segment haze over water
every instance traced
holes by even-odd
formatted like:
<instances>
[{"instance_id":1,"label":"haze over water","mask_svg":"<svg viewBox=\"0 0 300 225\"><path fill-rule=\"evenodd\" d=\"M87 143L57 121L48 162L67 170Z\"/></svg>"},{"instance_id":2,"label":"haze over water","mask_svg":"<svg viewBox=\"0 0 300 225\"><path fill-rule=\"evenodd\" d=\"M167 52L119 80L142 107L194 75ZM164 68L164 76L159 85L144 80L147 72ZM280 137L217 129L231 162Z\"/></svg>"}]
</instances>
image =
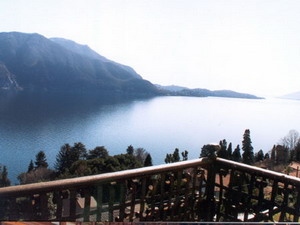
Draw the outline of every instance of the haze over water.
<instances>
[{"instance_id":1,"label":"haze over water","mask_svg":"<svg viewBox=\"0 0 300 225\"><path fill-rule=\"evenodd\" d=\"M165 154L173 152L176 147L181 151L188 150L190 159L199 157L202 146L209 143L217 143L222 139L226 139L228 143L232 142L234 148L242 142L242 137L245 129L250 129L252 142L255 153L261 149L266 152L292 129L300 130L300 125L297 121L297 115L300 110L300 101L273 99L251 100L247 99L178 97L159 97L144 99L129 99L107 96L103 98L93 96L85 97L67 97L61 98L30 94L22 96L14 95L0 97L0 163L8 166L9 175L14 184L18 182L16 178L19 173L25 172L31 159L35 160L36 153L41 150L45 151L50 167L53 168L56 155L63 144L68 143L83 142L89 150L97 146L105 146L111 155L125 153L128 145L145 148L152 156L154 164L164 163Z\"/></svg>"}]
</instances>

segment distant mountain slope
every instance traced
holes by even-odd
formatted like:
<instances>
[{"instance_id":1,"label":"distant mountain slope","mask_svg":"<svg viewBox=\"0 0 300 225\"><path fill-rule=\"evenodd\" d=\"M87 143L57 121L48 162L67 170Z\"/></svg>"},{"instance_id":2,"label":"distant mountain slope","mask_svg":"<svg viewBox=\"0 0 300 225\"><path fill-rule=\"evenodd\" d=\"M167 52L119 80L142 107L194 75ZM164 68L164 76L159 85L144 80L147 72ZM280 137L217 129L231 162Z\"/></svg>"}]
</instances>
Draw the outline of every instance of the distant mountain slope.
<instances>
[{"instance_id":1,"label":"distant mountain slope","mask_svg":"<svg viewBox=\"0 0 300 225\"><path fill-rule=\"evenodd\" d=\"M157 88L148 81L144 80L130 67L119 64L107 59L90 49L88 46L80 45L72 41L57 38L53 39L48 39L41 35L37 34L28 34L16 32L10 32L6 33L0 33L0 89L14 89L35 90L58 91L108 91L152 95L157 93Z\"/></svg>"},{"instance_id":2,"label":"distant mountain slope","mask_svg":"<svg viewBox=\"0 0 300 225\"><path fill-rule=\"evenodd\" d=\"M300 91L298 92L291 93L283 96L281 96L281 98L292 99L296 100L300 100Z\"/></svg>"},{"instance_id":3,"label":"distant mountain slope","mask_svg":"<svg viewBox=\"0 0 300 225\"><path fill-rule=\"evenodd\" d=\"M213 91L206 89L199 89L201 88L194 89L190 89L185 87L170 85L172 86L166 86L156 85L158 88L167 91L169 95L178 96L185 96L204 97L210 97L208 96L219 97L238 98L257 99L261 99L261 98L254 95L243 93L236 92L229 90L219 90Z\"/></svg>"}]
</instances>

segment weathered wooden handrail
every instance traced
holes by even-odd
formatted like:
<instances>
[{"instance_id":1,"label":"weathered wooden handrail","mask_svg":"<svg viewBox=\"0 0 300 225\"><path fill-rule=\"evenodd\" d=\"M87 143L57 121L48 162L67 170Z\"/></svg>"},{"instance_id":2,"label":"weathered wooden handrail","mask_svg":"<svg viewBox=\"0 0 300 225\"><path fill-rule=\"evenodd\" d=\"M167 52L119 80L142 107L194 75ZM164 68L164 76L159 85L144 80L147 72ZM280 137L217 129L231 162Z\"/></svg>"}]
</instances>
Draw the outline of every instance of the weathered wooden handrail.
<instances>
[{"instance_id":1,"label":"weathered wooden handrail","mask_svg":"<svg viewBox=\"0 0 300 225\"><path fill-rule=\"evenodd\" d=\"M162 165L134 169L121 171L88 176L53 181L43 182L31 184L12 186L8 187L0 188L0 197L8 197L12 195L15 196L23 195L29 193L37 192L44 191L42 192L52 191L56 189L74 188L81 186L87 186L93 184L109 182L121 179L128 179L147 175L158 174L168 171L175 170L184 169L193 167L198 166L204 166L212 163L212 160L205 158L201 158L199 159L191 160Z\"/></svg>"},{"instance_id":2,"label":"weathered wooden handrail","mask_svg":"<svg viewBox=\"0 0 300 225\"><path fill-rule=\"evenodd\" d=\"M83 177L31 184L0 188L0 220L31 220L108 221L206 221L288 221L299 222L300 214L300 179L284 174L220 158L203 158L169 164ZM82 210L78 212L77 200L84 200ZM96 206L91 203L96 201Z\"/></svg>"},{"instance_id":3,"label":"weathered wooden handrail","mask_svg":"<svg viewBox=\"0 0 300 225\"><path fill-rule=\"evenodd\" d=\"M249 173L262 176L269 178L275 179L281 182L285 182L287 181L290 183L294 185L300 186L300 178L281 173L266 169L253 166L241 163L228 160L221 158L216 158L216 164L220 167L224 166L241 171L249 172Z\"/></svg>"}]
</instances>

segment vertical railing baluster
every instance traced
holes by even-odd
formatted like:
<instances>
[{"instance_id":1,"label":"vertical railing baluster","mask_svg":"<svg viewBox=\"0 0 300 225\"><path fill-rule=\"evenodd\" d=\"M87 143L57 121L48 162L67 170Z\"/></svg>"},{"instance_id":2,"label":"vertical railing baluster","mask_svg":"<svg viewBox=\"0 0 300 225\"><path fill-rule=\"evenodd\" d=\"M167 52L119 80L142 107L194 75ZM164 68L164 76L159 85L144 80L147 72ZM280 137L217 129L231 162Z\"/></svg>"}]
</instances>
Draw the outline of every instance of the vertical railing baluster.
<instances>
[{"instance_id":1,"label":"vertical railing baluster","mask_svg":"<svg viewBox=\"0 0 300 225\"><path fill-rule=\"evenodd\" d=\"M97 187L96 192L97 198L96 196L97 205L96 220L97 221L101 221L102 217L102 204L103 190L103 186L102 184L98 184Z\"/></svg>"},{"instance_id":2,"label":"vertical railing baluster","mask_svg":"<svg viewBox=\"0 0 300 225\"><path fill-rule=\"evenodd\" d=\"M77 193L76 189L70 189L70 194L69 198L70 202L69 207L70 205L69 209L70 207L69 220L71 221L75 221L76 219L76 209L77 197Z\"/></svg>"},{"instance_id":3,"label":"vertical railing baluster","mask_svg":"<svg viewBox=\"0 0 300 225\"><path fill-rule=\"evenodd\" d=\"M61 191L57 191L55 192L56 206L56 219L57 221L61 221L62 219L62 212L63 202L62 193Z\"/></svg>"},{"instance_id":4,"label":"vertical railing baluster","mask_svg":"<svg viewBox=\"0 0 300 225\"><path fill-rule=\"evenodd\" d=\"M244 214L244 221L248 221L249 209L253 208L252 207L252 205L251 201L253 197L253 190L255 179L255 175L251 175L250 184L249 183L248 193L248 197L246 202L246 206Z\"/></svg>"},{"instance_id":5,"label":"vertical railing baluster","mask_svg":"<svg viewBox=\"0 0 300 225\"><path fill-rule=\"evenodd\" d=\"M191 175L188 173L186 173L186 178L184 180L185 184L184 195L183 212L183 219L181 216L180 220L187 221L189 221L189 218L193 207L194 206L189 204L190 194L190 187Z\"/></svg>"},{"instance_id":6,"label":"vertical railing baluster","mask_svg":"<svg viewBox=\"0 0 300 225\"><path fill-rule=\"evenodd\" d=\"M281 207L281 214L280 212L279 222L283 222L285 218L286 214L286 208L288 205L288 194L289 196L288 183L286 182L284 183L284 187L283 194L284 192L284 197Z\"/></svg>"},{"instance_id":7,"label":"vertical railing baluster","mask_svg":"<svg viewBox=\"0 0 300 225\"><path fill-rule=\"evenodd\" d=\"M129 221L132 222L133 220L134 215L135 211L136 198L137 190L137 182L136 180L132 180L131 182L132 186L131 189L132 187L131 194L131 201L130 208Z\"/></svg>"},{"instance_id":8,"label":"vertical railing baluster","mask_svg":"<svg viewBox=\"0 0 300 225\"><path fill-rule=\"evenodd\" d=\"M143 220L144 218L145 202L146 193L146 189L147 177L143 177L145 178L142 178L142 182L141 195L140 202L141 200L140 205L140 220Z\"/></svg>"},{"instance_id":9,"label":"vertical railing baluster","mask_svg":"<svg viewBox=\"0 0 300 225\"><path fill-rule=\"evenodd\" d=\"M271 220L273 220L273 215L274 207L276 204L276 199L278 188L278 181L276 180L273 181L271 196L271 202L269 206L269 220L273 221Z\"/></svg>"},{"instance_id":10,"label":"vertical railing baluster","mask_svg":"<svg viewBox=\"0 0 300 225\"><path fill-rule=\"evenodd\" d=\"M41 220L43 220L44 221L48 219L49 215L48 202L48 197L47 193L41 193L40 196L40 204Z\"/></svg>"},{"instance_id":11,"label":"vertical railing baluster","mask_svg":"<svg viewBox=\"0 0 300 225\"><path fill-rule=\"evenodd\" d=\"M197 167L192 169L192 185L191 200L190 205L191 203L191 214L190 216L191 218L195 218L196 197L196 187L197 171L198 171Z\"/></svg>"},{"instance_id":12,"label":"vertical railing baluster","mask_svg":"<svg viewBox=\"0 0 300 225\"><path fill-rule=\"evenodd\" d=\"M172 173L170 176L170 184L169 199L168 204L169 212L171 213L170 218L171 221L174 221L174 205L173 201L174 195L174 176Z\"/></svg>"},{"instance_id":13,"label":"vertical railing baluster","mask_svg":"<svg viewBox=\"0 0 300 225\"><path fill-rule=\"evenodd\" d=\"M219 174L219 186L220 184L219 191L219 200L217 208L216 217L216 221L219 221L221 216L221 207L223 203L223 174L222 172L224 171L220 171Z\"/></svg>"},{"instance_id":14,"label":"vertical railing baluster","mask_svg":"<svg viewBox=\"0 0 300 225\"><path fill-rule=\"evenodd\" d=\"M111 182L109 186L109 206L108 204L109 210L109 222L114 222L114 217L113 219L114 213L114 207L113 209L115 198L115 184L116 184L115 182Z\"/></svg>"},{"instance_id":15,"label":"vertical railing baluster","mask_svg":"<svg viewBox=\"0 0 300 225\"><path fill-rule=\"evenodd\" d=\"M208 168L207 181L206 191L207 211L206 220L209 221L213 221L213 218L215 214L215 205L214 198L215 190L214 192L215 186L215 174L216 176L215 169L215 165L211 164Z\"/></svg>"},{"instance_id":16,"label":"vertical railing baluster","mask_svg":"<svg viewBox=\"0 0 300 225\"><path fill-rule=\"evenodd\" d=\"M293 220L293 222L299 222L300 208L300 186L298 186L296 187L297 191L297 199L295 205L294 204L295 210L295 214Z\"/></svg>"},{"instance_id":17,"label":"vertical railing baluster","mask_svg":"<svg viewBox=\"0 0 300 225\"><path fill-rule=\"evenodd\" d=\"M125 181L121 181L123 182L120 182L120 198L119 215L118 219L119 221L117 222L123 222L125 217L125 202L126 196L125 185L126 185Z\"/></svg>"},{"instance_id":18,"label":"vertical railing baluster","mask_svg":"<svg viewBox=\"0 0 300 225\"><path fill-rule=\"evenodd\" d=\"M84 212L83 217L84 222L89 222L90 218L89 220L90 214L90 210L91 196L91 192L89 188L85 188L84 191Z\"/></svg>"},{"instance_id":19,"label":"vertical railing baluster","mask_svg":"<svg viewBox=\"0 0 300 225\"><path fill-rule=\"evenodd\" d=\"M18 209L17 203L16 202L16 198L15 198L11 197L13 198L9 198L9 207L8 220L12 221L16 221L19 220Z\"/></svg>"},{"instance_id":20,"label":"vertical railing baluster","mask_svg":"<svg viewBox=\"0 0 300 225\"><path fill-rule=\"evenodd\" d=\"M162 175L161 173L160 186L161 184L160 193L160 198L159 209L159 213L157 213L157 217L159 216L160 220L163 220L164 212L163 208L164 209L165 193L165 178L166 176L164 172ZM156 218L157 219L158 221L158 218Z\"/></svg>"},{"instance_id":21,"label":"vertical railing baluster","mask_svg":"<svg viewBox=\"0 0 300 225\"><path fill-rule=\"evenodd\" d=\"M198 196L197 209L196 209L198 213L197 214L197 218L198 216L197 220L200 221L201 218L203 213L204 213L202 209L201 211L202 203L202 190L204 186L205 174L204 175L205 171L204 170L200 170L200 174L196 176L200 178L198 179L199 185L199 192ZM205 191L203 192L206 192L207 185L206 187L205 185Z\"/></svg>"}]
</instances>

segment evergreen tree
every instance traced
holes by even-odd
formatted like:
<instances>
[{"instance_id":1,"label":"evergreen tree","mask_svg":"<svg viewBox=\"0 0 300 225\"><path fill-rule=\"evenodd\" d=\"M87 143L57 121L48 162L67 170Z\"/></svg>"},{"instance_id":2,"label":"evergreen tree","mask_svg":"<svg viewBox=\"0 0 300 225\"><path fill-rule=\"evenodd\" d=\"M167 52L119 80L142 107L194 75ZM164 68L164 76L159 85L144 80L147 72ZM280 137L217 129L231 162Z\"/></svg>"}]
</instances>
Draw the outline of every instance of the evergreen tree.
<instances>
[{"instance_id":1,"label":"evergreen tree","mask_svg":"<svg viewBox=\"0 0 300 225\"><path fill-rule=\"evenodd\" d=\"M249 165L253 164L254 160L254 156L252 144L250 136L250 130L248 129L246 129L244 135L243 134L242 148L243 152L242 157L242 162Z\"/></svg>"},{"instance_id":2,"label":"evergreen tree","mask_svg":"<svg viewBox=\"0 0 300 225\"><path fill-rule=\"evenodd\" d=\"M182 151L181 154L183 158L182 160L184 161L188 160L188 152L186 149L183 153Z\"/></svg>"},{"instance_id":3,"label":"evergreen tree","mask_svg":"<svg viewBox=\"0 0 300 225\"><path fill-rule=\"evenodd\" d=\"M8 175L7 168L8 167L4 166L2 171L0 175L0 187L5 187L10 186L11 183L9 179L8 180ZM1 167L0 170L1 172Z\"/></svg>"},{"instance_id":4,"label":"evergreen tree","mask_svg":"<svg viewBox=\"0 0 300 225\"><path fill-rule=\"evenodd\" d=\"M87 155L87 159L103 158L107 158L109 155L108 151L107 150L104 146L100 146L99 148L99 146L93 149L94 150L89 150L89 154Z\"/></svg>"},{"instance_id":5,"label":"evergreen tree","mask_svg":"<svg viewBox=\"0 0 300 225\"><path fill-rule=\"evenodd\" d=\"M222 140L219 142L220 148L218 152L217 151L217 156L221 158L227 159L228 158L227 151L227 142L224 138L224 140Z\"/></svg>"},{"instance_id":6,"label":"evergreen tree","mask_svg":"<svg viewBox=\"0 0 300 225\"><path fill-rule=\"evenodd\" d=\"M33 170L34 170L34 165L33 160L31 160L29 166L28 167L28 171L26 172L29 172Z\"/></svg>"},{"instance_id":7,"label":"evergreen tree","mask_svg":"<svg viewBox=\"0 0 300 225\"><path fill-rule=\"evenodd\" d=\"M72 150L71 153L72 156L74 161L81 160L82 160L86 159L87 153L87 151L85 145L80 142L76 143L74 143L74 145L71 150Z\"/></svg>"},{"instance_id":8,"label":"evergreen tree","mask_svg":"<svg viewBox=\"0 0 300 225\"><path fill-rule=\"evenodd\" d=\"M276 149L275 145L274 145L271 151L271 159L274 163L276 159L276 154L275 147Z\"/></svg>"},{"instance_id":9,"label":"evergreen tree","mask_svg":"<svg viewBox=\"0 0 300 225\"><path fill-rule=\"evenodd\" d=\"M45 153L42 151L41 151L37 153L36 157L35 166L36 164L35 168L40 168L42 167L47 168L48 166L48 165Z\"/></svg>"},{"instance_id":10,"label":"evergreen tree","mask_svg":"<svg viewBox=\"0 0 300 225\"><path fill-rule=\"evenodd\" d=\"M127 154L132 155L133 155L134 151L134 149L132 145L129 145L126 151L127 151Z\"/></svg>"},{"instance_id":11,"label":"evergreen tree","mask_svg":"<svg viewBox=\"0 0 300 225\"><path fill-rule=\"evenodd\" d=\"M173 155L171 154L166 154L165 161L165 163L170 163L174 162L173 157Z\"/></svg>"},{"instance_id":12,"label":"evergreen tree","mask_svg":"<svg viewBox=\"0 0 300 225\"><path fill-rule=\"evenodd\" d=\"M232 160L232 143L230 142L227 149L227 156L229 160Z\"/></svg>"},{"instance_id":13,"label":"evergreen tree","mask_svg":"<svg viewBox=\"0 0 300 225\"><path fill-rule=\"evenodd\" d=\"M180 160L179 149L177 148L174 150L173 157L174 162L179 162Z\"/></svg>"},{"instance_id":14,"label":"evergreen tree","mask_svg":"<svg viewBox=\"0 0 300 225\"><path fill-rule=\"evenodd\" d=\"M74 157L72 157L71 151L71 146L68 144L64 144L61 148L56 157L55 169L56 169L59 174L63 174L67 169L69 169L74 162L77 161L77 160L74 161Z\"/></svg>"},{"instance_id":15,"label":"evergreen tree","mask_svg":"<svg viewBox=\"0 0 300 225\"><path fill-rule=\"evenodd\" d=\"M144 167L152 166L153 165L152 162L152 158L150 154L151 153L149 153L146 158L144 162Z\"/></svg>"},{"instance_id":16,"label":"evergreen tree","mask_svg":"<svg viewBox=\"0 0 300 225\"><path fill-rule=\"evenodd\" d=\"M238 144L237 146L233 152L232 155L232 160L238 162L242 161L241 160L241 157L240 148Z\"/></svg>"},{"instance_id":17,"label":"evergreen tree","mask_svg":"<svg viewBox=\"0 0 300 225\"><path fill-rule=\"evenodd\" d=\"M264 159L269 159L270 157L269 153L267 153L264 155Z\"/></svg>"},{"instance_id":18,"label":"evergreen tree","mask_svg":"<svg viewBox=\"0 0 300 225\"><path fill-rule=\"evenodd\" d=\"M264 154L262 150L259 150L255 155L255 162L259 162L264 160Z\"/></svg>"}]
</instances>

